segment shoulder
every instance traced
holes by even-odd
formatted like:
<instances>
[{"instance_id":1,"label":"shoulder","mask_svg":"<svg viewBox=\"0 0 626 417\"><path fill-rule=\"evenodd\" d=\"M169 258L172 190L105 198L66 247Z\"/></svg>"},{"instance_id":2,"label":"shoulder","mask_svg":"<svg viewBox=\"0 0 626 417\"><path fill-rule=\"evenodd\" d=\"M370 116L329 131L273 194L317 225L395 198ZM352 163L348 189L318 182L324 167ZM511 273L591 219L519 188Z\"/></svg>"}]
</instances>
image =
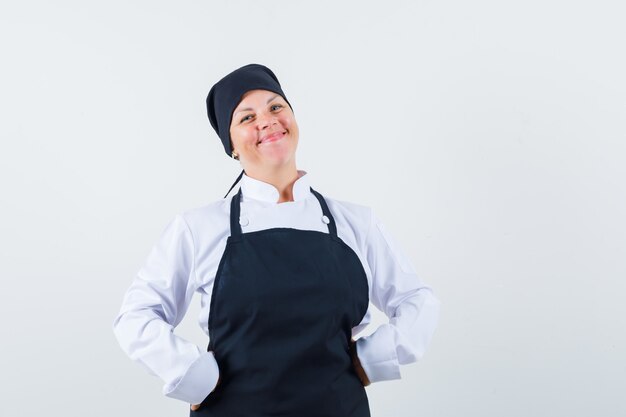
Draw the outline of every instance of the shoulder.
<instances>
[{"instance_id":1,"label":"shoulder","mask_svg":"<svg viewBox=\"0 0 626 417\"><path fill-rule=\"evenodd\" d=\"M204 235L211 232L220 234L225 230L229 228L229 218L231 197L215 201L204 205L183 210L176 216L185 222L193 235Z\"/></svg>"},{"instance_id":2,"label":"shoulder","mask_svg":"<svg viewBox=\"0 0 626 417\"><path fill-rule=\"evenodd\" d=\"M372 218L372 208L366 205L340 199L329 196L323 195L331 212L334 217L336 222L339 227L344 226L344 233L348 233L354 237L359 245L363 244L371 226Z\"/></svg>"},{"instance_id":3,"label":"shoulder","mask_svg":"<svg viewBox=\"0 0 626 417\"><path fill-rule=\"evenodd\" d=\"M328 205L331 210L334 209L338 212L356 219L364 220L369 221L370 216L371 212L371 207L361 204L332 197L328 197L324 195L324 199L326 200Z\"/></svg>"}]
</instances>

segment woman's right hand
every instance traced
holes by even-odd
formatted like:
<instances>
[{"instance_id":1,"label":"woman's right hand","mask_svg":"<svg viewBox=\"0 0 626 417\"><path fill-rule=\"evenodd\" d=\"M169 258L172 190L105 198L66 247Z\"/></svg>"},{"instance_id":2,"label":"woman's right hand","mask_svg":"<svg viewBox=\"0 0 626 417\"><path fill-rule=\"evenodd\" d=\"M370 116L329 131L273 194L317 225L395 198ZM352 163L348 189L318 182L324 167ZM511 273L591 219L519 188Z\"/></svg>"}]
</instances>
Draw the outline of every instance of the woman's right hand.
<instances>
[{"instance_id":1,"label":"woman's right hand","mask_svg":"<svg viewBox=\"0 0 626 417\"><path fill-rule=\"evenodd\" d=\"M201 407L201 403L199 404L193 404L191 405L191 409L192 411L196 411ZM211 392L211 393L215 391L215 390L219 384L221 380L221 374L218 378L218 380L215 387ZM210 393L209 394L210 396Z\"/></svg>"}]
</instances>

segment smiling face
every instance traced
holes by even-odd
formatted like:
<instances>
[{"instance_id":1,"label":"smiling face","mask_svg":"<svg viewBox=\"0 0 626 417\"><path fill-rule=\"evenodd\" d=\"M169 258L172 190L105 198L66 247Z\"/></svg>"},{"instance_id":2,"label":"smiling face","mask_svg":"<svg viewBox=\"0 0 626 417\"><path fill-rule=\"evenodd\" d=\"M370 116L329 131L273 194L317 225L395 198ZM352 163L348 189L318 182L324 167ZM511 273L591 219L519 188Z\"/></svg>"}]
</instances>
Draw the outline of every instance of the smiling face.
<instances>
[{"instance_id":1,"label":"smiling face","mask_svg":"<svg viewBox=\"0 0 626 417\"><path fill-rule=\"evenodd\" d=\"M244 94L242 99L234 110L231 121L230 130L233 151L237 153L244 170L255 172L264 171L290 164L295 164L295 152L298 144L299 130L293 113L290 107L281 95L267 90L250 90Z\"/></svg>"}]
</instances>

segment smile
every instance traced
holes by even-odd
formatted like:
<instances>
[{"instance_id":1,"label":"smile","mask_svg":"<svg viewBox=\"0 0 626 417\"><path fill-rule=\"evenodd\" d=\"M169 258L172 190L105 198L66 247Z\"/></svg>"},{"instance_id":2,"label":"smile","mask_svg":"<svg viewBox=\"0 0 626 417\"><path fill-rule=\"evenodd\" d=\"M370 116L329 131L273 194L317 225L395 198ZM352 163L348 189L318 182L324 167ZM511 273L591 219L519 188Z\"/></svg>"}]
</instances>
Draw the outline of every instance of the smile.
<instances>
[{"instance_id":1,"label":"smile","mask_svg":"<svg viewBox=\"0 0 626 417\"><path fill-rule=\"evenodd\" d=\"M286 133L287 132L277 132L272 134L271 134L262 138L257 144L257 145L274 142L283 138Z\"/></svg>"}]
</instances>

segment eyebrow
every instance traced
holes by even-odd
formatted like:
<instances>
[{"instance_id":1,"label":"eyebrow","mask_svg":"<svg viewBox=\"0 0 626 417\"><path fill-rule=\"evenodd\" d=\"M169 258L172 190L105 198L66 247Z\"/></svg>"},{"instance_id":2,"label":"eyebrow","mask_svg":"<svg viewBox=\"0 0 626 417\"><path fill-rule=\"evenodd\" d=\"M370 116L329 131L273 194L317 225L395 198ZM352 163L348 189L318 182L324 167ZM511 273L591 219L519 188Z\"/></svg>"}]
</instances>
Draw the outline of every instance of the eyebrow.
<instances>
[{"instance_id":1,"label":"eyebrow","mask_svg":"<svg viewBox=\"0 0 626 417\"><path fill-rule=\"evenodd\" d=\"M232 115L234 115L240 112L247 111L251 111L254 109L250 108L244 108L246 109L241 109L237 111ZM267 100L266 104L268 104L272 101L278 97L279 97L279 94L276 94L276 95L272 97L268 100Z\"/></svg>"}]
</instances>

